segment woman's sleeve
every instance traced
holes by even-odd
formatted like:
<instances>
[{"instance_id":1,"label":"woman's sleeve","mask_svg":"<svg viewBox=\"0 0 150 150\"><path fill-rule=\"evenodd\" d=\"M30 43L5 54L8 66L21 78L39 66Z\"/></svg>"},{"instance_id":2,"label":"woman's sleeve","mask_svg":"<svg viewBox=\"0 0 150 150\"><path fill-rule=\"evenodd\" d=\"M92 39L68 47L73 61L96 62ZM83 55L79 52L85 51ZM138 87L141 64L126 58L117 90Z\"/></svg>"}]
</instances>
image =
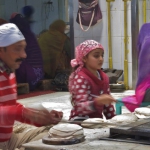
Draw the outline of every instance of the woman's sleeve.
<instances>
[{"instance_id":1,"label":"woman's sleeve","mask_svg":"<svg viewBox=\"0 0 150 150\"><path fill-rule=\"evenodd\" d=\"M94 102L93 97L89 94L91 94L91 87L89 83L84 77L77 75L75 78L74 83L72 87L74 92L73 93L73 101L75 109L77 112L75 113L85 115L90 114L96 111L95 107L94 106Z\"/></svg>"}]
</instances>

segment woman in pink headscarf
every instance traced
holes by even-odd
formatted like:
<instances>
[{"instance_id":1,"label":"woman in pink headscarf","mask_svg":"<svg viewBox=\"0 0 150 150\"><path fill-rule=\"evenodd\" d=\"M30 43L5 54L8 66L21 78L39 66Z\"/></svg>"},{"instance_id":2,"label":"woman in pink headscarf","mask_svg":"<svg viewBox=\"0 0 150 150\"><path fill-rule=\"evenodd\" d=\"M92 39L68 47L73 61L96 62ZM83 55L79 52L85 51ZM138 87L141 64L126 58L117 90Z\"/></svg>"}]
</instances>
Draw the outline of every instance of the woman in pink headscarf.
<instances>
[{"instance_id":1,"label":"woman in pink headscarf","mask_svg":"<svg viewBox=\"0 0 150 150\"><path fill-rule=\"evenodd\" d=\"M71 65L74 69L74 72L70 75L69 80L69 90L72 96L72 100L73 108L71 111L70 119L73 120L83 120L89 118L103 118L102 113L103 112L106 118L109 119L115 116L115 111L113 106L111 103L116 101L110 94L109 84L109 80L107 76L101 69L103 63L104 49L101 44L93 40L87 40L76 47L76 58L72 60L71 61Z\"/></svg>"}]
</instances>

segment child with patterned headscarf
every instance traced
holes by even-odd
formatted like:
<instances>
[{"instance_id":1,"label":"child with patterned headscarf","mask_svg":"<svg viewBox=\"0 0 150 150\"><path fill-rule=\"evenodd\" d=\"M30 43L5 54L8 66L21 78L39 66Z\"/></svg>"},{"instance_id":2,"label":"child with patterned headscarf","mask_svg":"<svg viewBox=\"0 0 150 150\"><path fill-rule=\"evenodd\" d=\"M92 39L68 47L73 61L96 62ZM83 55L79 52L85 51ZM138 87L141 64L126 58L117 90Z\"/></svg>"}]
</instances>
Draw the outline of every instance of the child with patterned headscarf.
<instances>
[{"instance_id":1,"label":"child with patterned headscarf","mask_svg":"<svg viewBox=\"0 0 150 150\"><path fill-rule=\"evenodd\" d=\"M86 40L78 46L76 48L75 55L76 53L75 59L71 60L71 66L75 69L72 73L69 78L69 90L72 96L72 100L73 108L71 111L70 119L72 120L76 120L80 119L83 120L89 118L103 118L102 113L103 112L106 118L109 119L115 116L115 111L113 106L111 103L116 101L110 94L109 84L109 80L107 76L101 69L103 62L104 49L102 45L99 43L93 40Z\"/></svg>"}]
</instances>

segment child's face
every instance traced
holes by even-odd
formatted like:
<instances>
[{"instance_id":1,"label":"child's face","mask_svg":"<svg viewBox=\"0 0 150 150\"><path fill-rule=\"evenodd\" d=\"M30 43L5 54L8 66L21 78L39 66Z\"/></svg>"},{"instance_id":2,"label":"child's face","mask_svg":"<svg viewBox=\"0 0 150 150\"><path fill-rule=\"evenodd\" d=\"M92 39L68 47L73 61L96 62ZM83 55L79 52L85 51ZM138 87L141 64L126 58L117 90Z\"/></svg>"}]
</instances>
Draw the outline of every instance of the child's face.
<instances>
[{"instance_id":1,"label":"child's face","mask_svg":"<svg viewBox=\"0 0 150 150\"><path fill-rule=\"evenodd\" d=\"M98 48L92 51L86 56L83 58L83 62L84 62L86 68L90 70L95 71L99 69L101 69L101 68L103 64L103 62L104 58L103 60L104 52L102 49Z\"/></svg>"}]
</instances>

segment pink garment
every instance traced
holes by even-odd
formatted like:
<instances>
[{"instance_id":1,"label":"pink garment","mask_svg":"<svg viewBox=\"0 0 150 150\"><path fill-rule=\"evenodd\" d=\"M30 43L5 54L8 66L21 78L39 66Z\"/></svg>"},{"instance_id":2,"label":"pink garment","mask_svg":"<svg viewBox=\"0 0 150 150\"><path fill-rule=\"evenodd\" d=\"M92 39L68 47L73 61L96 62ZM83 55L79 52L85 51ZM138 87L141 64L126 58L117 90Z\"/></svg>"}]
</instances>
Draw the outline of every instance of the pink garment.
<instances>
[{"instance_id":1,"label":"pink garment","mask_svg":"<svg viewBox=\"0 0 150 150\"><path fill-rule=\"evenodd\" d=\"M143 24L140 30L137 43L138 61L138 74L136 86L135 93L135 95L123 98L123 103L124 101L125 105L129 110L133 112L135 109L135 108L139 107L143 100L145 95L146 90L149 88L150 88L150 66L149 68L150 60L150 23L145 23L147 24ZM136 103L138 105L130 105L125 103L127 101L128 101Z\"/></svg>"},{"instance_id":2,"label":"pink garment","mask_svg":"<svg viewBox=\"0 0 150 150\"><path fill-rule=\"evenodd\" d=\"M71 61L71 65L73 68L79 65L79 67L70 75L69 80L69 89L71 90L70 86L72 85L72 82L71 82L74 78L77 73L83 68L84 64L82 60L84 56L85 56L90 52L93 50L97 49L98 48L102 49L103 50L104 50L103 46L99 43L97 41L91 40L87 40L85 41L76 47L75 52L75 59L72 59Z\"/></svg>"},{"instance_id":3,"label":"pink garment","mask_svg":"<svg viewBox=\"0 0 150 150\"><path fill-rule=\"evenodd\" d=\"M142 102L143 99L145 95L146 90L149 88L150 88L150 84L149 80L150 82L150 77L149 77L146 79L142 82L141 82L139 86L138 85L135 91L135 95L126 97L122 99L124 100L121 101L123 101L125 106L132 112L137 108L139 107ZM137 105L135 105L127 104L126 102L131 102L135 104Z\"/></svg>"}]
</instances>

